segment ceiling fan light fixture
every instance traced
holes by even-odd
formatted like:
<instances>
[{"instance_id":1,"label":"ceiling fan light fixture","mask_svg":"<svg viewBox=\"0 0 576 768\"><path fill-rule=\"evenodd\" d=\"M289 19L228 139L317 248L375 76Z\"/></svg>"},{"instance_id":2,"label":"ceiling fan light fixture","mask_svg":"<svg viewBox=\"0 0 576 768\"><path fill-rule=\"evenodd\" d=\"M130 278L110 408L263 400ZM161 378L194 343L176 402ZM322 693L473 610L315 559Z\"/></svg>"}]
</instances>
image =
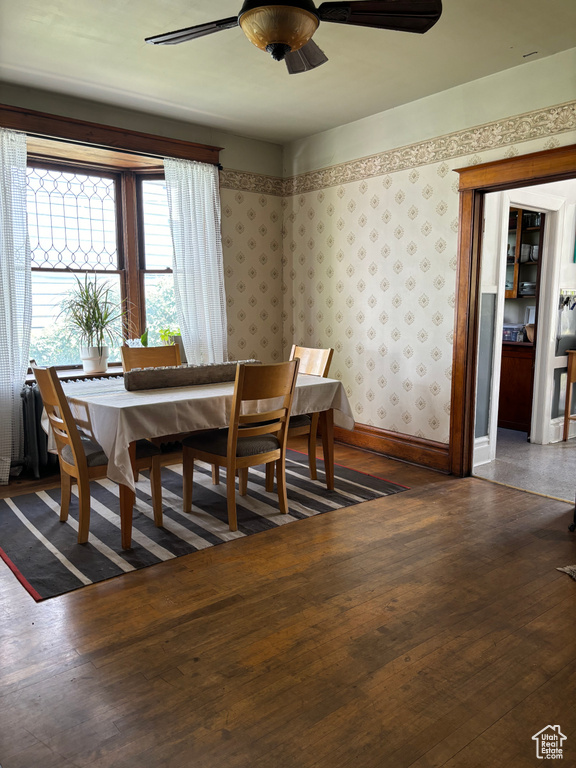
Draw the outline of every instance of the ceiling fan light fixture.
<instances>
[{"instance_id":1,"label":"ceiling fan light fixture","mask_svg":"<svg viewBox=\"0 0 576 768\"><path fill-rule=\"evenodd\" d=\"M240 25L245 35L254 45L262 50L268 50L276 60L281 61L289 52L298 50L306 44L312 37L319 25L319 19L315 14L302 8L279 5L264 5L246 11L240 15L239 20Z\"/></svg>"},{"instance_id":2,"label":"ceiling fan light fixture","mask_svg":"<svg viewBox=\"0 0 576 768\"><path fill-rule=\"evenodd\" d=\"M284 60L287 54L291 53L291 49L288 44L280 43L272 43L266 46L266 51L271 55L274 60L279 61Z\"/></svg>"}]
</instances>

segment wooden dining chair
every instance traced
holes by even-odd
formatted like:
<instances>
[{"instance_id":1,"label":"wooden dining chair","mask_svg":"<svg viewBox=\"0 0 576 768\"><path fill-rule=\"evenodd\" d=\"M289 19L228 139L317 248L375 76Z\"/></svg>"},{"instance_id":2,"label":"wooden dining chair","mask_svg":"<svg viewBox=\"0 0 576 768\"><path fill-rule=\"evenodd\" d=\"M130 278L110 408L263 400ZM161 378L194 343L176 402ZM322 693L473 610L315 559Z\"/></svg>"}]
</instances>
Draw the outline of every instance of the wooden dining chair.
<instances>
[{"instance_id":1,"label":"wooden dining chair","mask_svg":"<svg viewBox=\"0 0 576 768\"><path fill-rule=\"evenodd\" d=\"M155 347L138 347L134 348L126 347L121 347L123 371L129 371L135 368L143 368L181 365L181 358L179 345L166 345ZM182 442L183 434L172 434L150 439L150 441L162 451L161 466L166 466L181 463L183 459ZM219 482L219 473L217 465L212 467L212 480L216 486Z\"/></svg>"},{"instance_id":2,"label":"wooden dining chair","mask_svg":"<svg viewBox=\"0 0 576 768\"><path fill-rule=\"evenodd\" d=\"M193 435L183 440L183 510L189 514L192 510L192 497L194 461L198 460L226 468L228 523L231 531L237 531L236 499L236 472L239 474L239 495L247 495L248 466L276 464L277 488L280 510L285 515L288 511L285 477L285 457L289 418L298 370L299 360L284 363L268 365L254 364L238 364L230 420L228 429L202 435ZM255 402L281 398L281 403L273 402L265 412L257 412Z\"/></svg>"},{"instance_id":3,"label":"wooden dining chair","mask_svg":"<svg viewBox=\"0 0 576 768\"><path fill-rule=\"evenodd\" d=\"M319 348L309 348L293 345L290 354L290 361L296 358L300 359L299 373L327 378L334 350L330 348L325 349ZM317 480L316 453L316 445L319 417L319 413L291 416L289 424L288 438L304 435L308 435L308 457L311 480ZM270 477L267 484L270 485Z\"/></svg>"},{"instance_id":4,"label":"wooden dining chair","mask_svg":"<svg viewBox=\"0 0 576 768\"><path fill-rule=\"evenodd\" d=\"M181 360L180 349L178 345L164 345L166 346L148 347L134 347L123 346L121 349L122 363L124 372L129 371L135 368L153 368L165 366L177 366L181 365Z\"/></svg>"},{"instance_id":5,"label":"wooden dining chair","mask_svg":"<svg viewBox=\"0 0 576 768\"><path fill-rule=\"evenodd\" d=\"M139 368L155 368L167 366L181 366L181 357L179 345L165 345L154 347L131 347L125 346L121 347L122 364L124 372ZM181 435L166 435L156 438L150 438L150 442L159 448L162 453L161 465L179 464L182 460Z\"/></svg>"},{"instance_id":6,"label":"wooden dining chair","mask_svg":"<svg viewBox=\"0 0 576 768\"><path fill-rule=\"evenodd\" d=\"M65 522L68 518L72 481L76 482L78 487L79 509L78 543L87 543L89 535L90 513L90 481L106 477L108 460L100 445L78 430L55 368L44 368L32 366L32 371L35 377L49 422L53 432L58 453L61 476L61 500L60 521ZM160 471L160 449L145 439L136 442L134 469L150 469L150 480L155 524L162 527L162 495Z\"/></svg>"}]
</instances>

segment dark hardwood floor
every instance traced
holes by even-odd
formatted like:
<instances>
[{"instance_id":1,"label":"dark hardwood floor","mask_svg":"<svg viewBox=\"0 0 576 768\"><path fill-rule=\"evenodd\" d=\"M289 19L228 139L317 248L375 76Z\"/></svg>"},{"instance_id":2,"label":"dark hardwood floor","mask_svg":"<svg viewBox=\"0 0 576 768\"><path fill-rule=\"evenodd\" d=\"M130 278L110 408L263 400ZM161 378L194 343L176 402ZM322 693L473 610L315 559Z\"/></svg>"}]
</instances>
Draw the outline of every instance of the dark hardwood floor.
<instances>
[{"instance_id":1,"label":"dark hardwood floor","mask_svg":"<svg viewBox=\"0 0 576 768\"><path fill-rule=\"evenodd\" d=\"M555 568L576 563L576 537L567 531L572 506L473 478L457 479L337 445L337 461L412 487L405 493L287 525L35 604L5 566L0 562L0 765L4 768L294 768L526 768L539 764L532 735L547 725L558 724L565 735L563 767L576 765L576 583Z\"/></svg>"}]
</instances>

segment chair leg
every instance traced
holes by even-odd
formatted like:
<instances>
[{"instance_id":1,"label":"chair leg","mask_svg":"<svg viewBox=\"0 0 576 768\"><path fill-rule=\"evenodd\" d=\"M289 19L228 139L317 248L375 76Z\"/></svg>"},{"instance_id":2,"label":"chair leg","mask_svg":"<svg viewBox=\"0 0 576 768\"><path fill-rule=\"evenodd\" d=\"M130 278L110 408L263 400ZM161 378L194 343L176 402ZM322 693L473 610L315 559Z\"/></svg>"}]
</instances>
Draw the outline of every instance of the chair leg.
<instances>
[{"instance_id":1,"label":"chair leg","mask_svg":"<svg viewBox=\"0 0 576 768\"><path fill-rule=\"evenodd\" d=\"M318 413L313 413L311 419L311 426L308 438L308 452L310 476L312 480L317 480L316 453L316 442L319 417Z\"/></svg>"},{"instance_id":2,"label":"chair leg","mask_svg":"<svg viewBox=\"0 0 576 768\"><path fill-rule=\"evenodd\" d=\"M161 481L161 468L160 457L154 457L151 462L150 477L151 492L155 525L162 528L163 522L162 488Z\"/></svg>"},{"instance_id":3,"label":"chair leg","mask_svg":"<svg viewBox=\"0 0 576 768\"><path fill-rule=\"evenodd\" d=\"M78 543L82 544L87 542L89 535L90 513L90 486L89 482L82 482L78 481L79 515L78 539Z\"/></svg>"},{"instance_id":4,"label":"chair leg","mask_svg":"<svg viewBox=\"0 0 576 768\"><path fill-rule=\"evenodd\" d=\"M212 481L213 485L218 485L220 482L219 466L215 464L213 465L212 466Z\"/></svg>"},{"instance_id":5,"label":"chair leg","mask_svg":"<svg viewBox=\"0 0 576 768\"><path fill-rule=\"evenodd\" d=\"M237 519L235 495L236 477L232 467L228 465L226 474L227 480L227 505L229 528L232 531L237 531Z\"/></svg>"},{"instance_id":6,"label":"chair leg","mask_svg":"<svg viewBox=\"0 0 576 768\"><path fill-rule=\"evenodd\" d=\"M277 488L280 511L283 515L288 513L288 506L285 477L285 465L283 457L276 462L276 470Z\"/></svg>"},{"instance_id":7,"label":"chair leg","mask_svg":"<svg viewBox=\"0 0 576 768\"><path fill-rule=\"evenodd\" d=\"M239 469L239 495L243 496L247 495L248 475L248 467Z\"/></svg>"},{"instance_id":8,"label":"chair leg","mask_svg":"<svg viewBox=\"0 0 576 768\"><path fill-rule=\"evenodd\" d=\"M63 522L67 521L69 512L69 506L71 498L71 476L67 473L61 470L61 500L60 521Z\"/></svg>"},{"instance_id":9,"label":"chair leg","mask_svg":"<svg viewBox=\"0 0 576 768\"><path fill-rule=\"evenodd\" d=\"M134 481L136 484L139 480L139 470L135 468L133 469Z\"/></svg>"},{"instance_id":10,"label":"chair leg","mask_svg":"<svg viewBox=\"0 0 576 768\"><path fill-rule=\"evenodd\" d=\"M192 497L193 483L194 461L193 454L185 448L183 452L183 512L188 513L192 513Z\"/></svg>"},{"instance_id":11,"label":"chair leg","mask_svg":"<svg viewBox=\"0 0 576 768\"><path fill-rule=\"evenodd\" d=\"M274 485L274 462L270 462L265 465L266 478L265 481L265 488L266 492L272 492Z\"/></svg>"}]
</instances>

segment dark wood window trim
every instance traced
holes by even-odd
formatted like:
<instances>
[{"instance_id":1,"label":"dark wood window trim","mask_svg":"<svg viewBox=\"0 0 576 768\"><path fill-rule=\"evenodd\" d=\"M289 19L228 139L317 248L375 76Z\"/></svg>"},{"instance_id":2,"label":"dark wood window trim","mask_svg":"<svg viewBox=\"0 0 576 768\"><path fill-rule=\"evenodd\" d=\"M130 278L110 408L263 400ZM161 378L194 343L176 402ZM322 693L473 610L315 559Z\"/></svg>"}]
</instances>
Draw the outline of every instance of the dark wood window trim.
<instances>
[{"instance_id":1,"label":"dark wood window trim","mask_svg":"<svg viewBox=\"0 0 576 768\"><path fill-rule=\"evenodd\" d=\"M94 148L117 151L130 154L147 156L149 166L151 157L159 159L166 156L214 164L219 164L219 153L222 148L143 133L25 109L7 105L0 105L0 126L20 131L34 137L42 137L48 140L56 139L72 142L80 147L87 146L86 155L88 161L94 163ZM110 163L113 163L113 153L108 152Z\"/></svg>"},{"instance_id":2,"label":"dark wood window trim","mask_svg":"<svg viewBox=\"0 0 576 768\"><path fill-rule=\"evenodd\" d=\"M127 322L130 338L139 336L143 333L145 325L145 313L141 272L141 262L140 247L137 184L136 174L131 171L122 173L120 181L120 213L123 230L121 234L122 246L126 267L126 277L125 281Z\"/></svg>"},{"instance_id":3,"label":"dark wood window trim","mask_svg":"<svg viewBox=\"0 0 576 768\"><path fill-rule=\"evenodd\" d=\"M477 352L479 324L481 236L484 197L486 193L576 177L576 144L564 147L455 170L460 174L460 203L458 260L456 296L456 314L452 382L450 438L450 472L460 476L469 476L472 470L474 437L475 391L477 371Z\"/></svg>"}]
</instances>

